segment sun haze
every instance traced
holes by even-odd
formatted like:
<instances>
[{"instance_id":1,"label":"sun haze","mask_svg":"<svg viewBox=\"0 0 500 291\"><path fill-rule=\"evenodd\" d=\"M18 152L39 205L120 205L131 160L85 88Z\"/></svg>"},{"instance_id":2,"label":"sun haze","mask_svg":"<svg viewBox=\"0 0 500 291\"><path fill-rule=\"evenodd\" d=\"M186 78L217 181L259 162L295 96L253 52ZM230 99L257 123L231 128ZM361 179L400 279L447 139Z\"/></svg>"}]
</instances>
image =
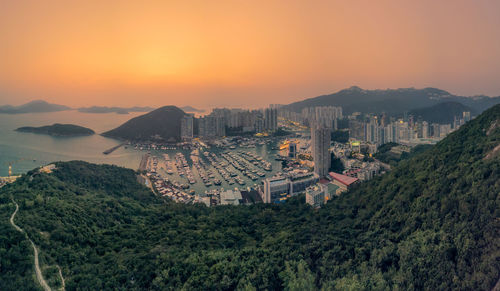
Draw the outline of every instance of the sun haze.
<instances>
[{"instance_id":1,"label":"sun haze","mask_svg":"<svg viewBox=\"0 0 500 291\"><path fill-rule=\"evenodd\" d=\"M19 104L36 98L71 106L110 105L122 106L149 105L237 106L257 107L272 103L285 103L332 92L355 84L367 89L434 86L461 95L485 94L500 96L500 84L496 78L500 73L500 39L498 35L500 2L483 1L176 1L0 1L0 104Z\"/></svg>"}]
</instances>

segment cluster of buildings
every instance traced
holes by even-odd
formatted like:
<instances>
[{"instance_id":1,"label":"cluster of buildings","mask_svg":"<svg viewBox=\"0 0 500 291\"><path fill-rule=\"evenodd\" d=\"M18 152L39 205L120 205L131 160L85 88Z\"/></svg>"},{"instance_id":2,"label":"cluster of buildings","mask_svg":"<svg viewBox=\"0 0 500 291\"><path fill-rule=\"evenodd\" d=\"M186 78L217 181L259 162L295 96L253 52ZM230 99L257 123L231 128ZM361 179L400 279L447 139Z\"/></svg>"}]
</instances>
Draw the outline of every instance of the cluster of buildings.
<instances>
[{"instance_id":1,"label":"cluster of buildings","mask_svg":"<svg viewBox=\"0 0 500 291\"><path fill-rule=\"evenodd\" d=\"M289 120L303 124L309 125L314 124L327 128L337 129L337 121L343 118L343 114L342 107L332 106L317 106L315 107L311 107L305 108L299 113L291 111L285 110L280 110L279 115Z\"/></svg>"},{"instance_id":2,"label":"cluster of buildings","mask_svg":"<svg viewBox=\"0 0 500 291\"><path fill-rule=\"evenodd\" d=\"M374 159L366 159L367 155L375 154L379 145L391 142L401 144L401 146L393 147L390 151L410 151L409 146L419 143L431 142L439 140L471 119L470 112L463 112L461 116L455 118L453 124L444 124L432 123L406 115L401 119L390 118L385 115L380 115L355 113L344 119L342 107L330 106L323 106L304 108L300 113L283 110L277 105L272 105L264 110L250 110L219 108L214 110L208 115L198 118L188 114L182 121L182 138L188 140L197 136L203 138L217 138L228 134L271 132L278 129L278 114L292 124L297 124L310 128L310 141L306 134L304 138L285 142L280 148L284 147L289 149L281 158L288 163L283 172L262 181L262 186L256 188L257 199L248 199L238 189L219 192L217 204L226 205L236 205L256 200L266 203L281 203L294 196L304 193L306 197L306 202L316 208L321 206L332 197L348 190L361 181L369 180L387 170L390 166ZM331 143L332 132L340 128L349 131L349 143ZM330 172L332 152L341 161L344 169L341 173ZM207 203L212 201L207 197Z\"/></svg>"},{"instance_id":3,"label":"cluster of buildings","mask_svg":"<svg viewBox=\"0 0 500 291\"><path fill-rule=\"evenodd\" d=\"M431 123L421 120L416 120L411 116L396 120L393 119L388 122L388 118L384 116L380 117L375 115L371 115L365 120L360 120L356 117L360 116L355 114L350 116L349 125L349 129L350 137L354 139L379 145L390 142L407 144L416 143L427 140L440 140L472 118L470 112L463 112L461 117L455 117L453 124L445 124Z\"/></svg>"},{"instance_id":4,"label":"cluster of buildings","mask_svg":"<svg viewBox=\"0 0 500 291\"><path fill-rule=\"evenodd\" d=\"M193 115L189 114L182 118L181 123L181 138L184 140L189 140L196 137L211 139L225 136L230 133L237 134L251 133L272 132L278 129L278 105L272 105L268 108L259 110L248 110L238 109L218 108L214 109L209 115L197 118Z\"/></svg>"}]
</instances>

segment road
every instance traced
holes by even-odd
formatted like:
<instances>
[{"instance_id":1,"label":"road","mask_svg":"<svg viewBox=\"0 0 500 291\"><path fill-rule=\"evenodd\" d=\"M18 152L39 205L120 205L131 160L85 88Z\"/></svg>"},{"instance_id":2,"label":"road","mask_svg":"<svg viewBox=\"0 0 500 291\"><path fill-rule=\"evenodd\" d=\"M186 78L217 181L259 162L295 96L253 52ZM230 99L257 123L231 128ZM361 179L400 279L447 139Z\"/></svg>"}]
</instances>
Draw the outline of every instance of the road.
<instances>
[{"instance_id":1,"label":"road","mask_svg":"<svg viewBox=\"0 0 500 291\"><path fill-rule=\"evenodd\" d=\"M39 283L43 288L46 291L50 291L52 290L43 277L43 275L39 265L38 249L31 239L30 239L25 231L14 223L14 219L19 209L19 207L17 203L12 199L13 203L15 204L16 208L14 212L10 218L10 222L13 227L18 231L25 234L26 238L28 239L32 246L34 250L34 265L37 279Z\"/></svg>"},{"instance_id":2,"label":"road","mask_svg":"<svg viewBox=\"0 0 500 291\"><path fill-rule=\"evenodd\" d=\"M56 266L58 269L59 275L61 280L61 284L62 284L61 290L65 290L65 280L62 274L62 271L59 265L56 265Z\"/></svg>"}]
</instances>

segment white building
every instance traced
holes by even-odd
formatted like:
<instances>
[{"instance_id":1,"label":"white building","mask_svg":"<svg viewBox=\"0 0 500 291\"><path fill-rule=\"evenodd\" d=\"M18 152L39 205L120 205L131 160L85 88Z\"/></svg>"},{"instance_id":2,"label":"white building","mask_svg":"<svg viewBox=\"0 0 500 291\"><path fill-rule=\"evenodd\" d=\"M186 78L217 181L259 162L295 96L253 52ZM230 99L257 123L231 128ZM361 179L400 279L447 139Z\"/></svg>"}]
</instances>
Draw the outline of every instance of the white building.
<instances>
[{"instance_id":1,"label":"white building","mask_svg":"<svg viewBox=\"0 0 500 291\"><path fill-rule=\"evenodd\" d=\"M280 203L286 201L290 197L297 195L304 192L308 187L318 182L320 177L316 174L311 172L301 173L296 173L292 172L287 175L278 176L264 179L263 183L264 185L263 193L261 193L263 202L266 203Z\"/></svg>"},{"instance_id":2,"label":"white building","mask_svg":"<svg viewBox=\"0 0 500 291\"><path fill-rule=\"evenodd\" d=\"M320 207L325 203L325 199L327 194L327 187L319 183L314 185L307 188L306 191L306 202L315 208L319 208Z\"/></svg>"}]
</instances>

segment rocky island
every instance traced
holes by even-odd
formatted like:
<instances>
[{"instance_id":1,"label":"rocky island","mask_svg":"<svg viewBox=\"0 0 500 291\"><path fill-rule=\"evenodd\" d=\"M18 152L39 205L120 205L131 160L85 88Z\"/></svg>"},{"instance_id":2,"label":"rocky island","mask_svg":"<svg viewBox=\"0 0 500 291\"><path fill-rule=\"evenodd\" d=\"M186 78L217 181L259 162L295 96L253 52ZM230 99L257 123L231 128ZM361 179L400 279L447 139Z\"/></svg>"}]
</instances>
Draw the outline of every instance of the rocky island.
<instances>
[{"instance_id":1,"label":"rocky island","mask_svg":"<svg viewBox=\"0 0 500 291\"><path fill-rule=\"evenodd\" d=\"M91 129L76 125L70 124L60 124L56 123L56 124L38 127L21 127L16 129L16 131L21 132L27 132L41 134L45 134L53 136L63 136L67 137L74 136L82 136L93 135L95 132Z\"/></svg>"}]
</instances>

